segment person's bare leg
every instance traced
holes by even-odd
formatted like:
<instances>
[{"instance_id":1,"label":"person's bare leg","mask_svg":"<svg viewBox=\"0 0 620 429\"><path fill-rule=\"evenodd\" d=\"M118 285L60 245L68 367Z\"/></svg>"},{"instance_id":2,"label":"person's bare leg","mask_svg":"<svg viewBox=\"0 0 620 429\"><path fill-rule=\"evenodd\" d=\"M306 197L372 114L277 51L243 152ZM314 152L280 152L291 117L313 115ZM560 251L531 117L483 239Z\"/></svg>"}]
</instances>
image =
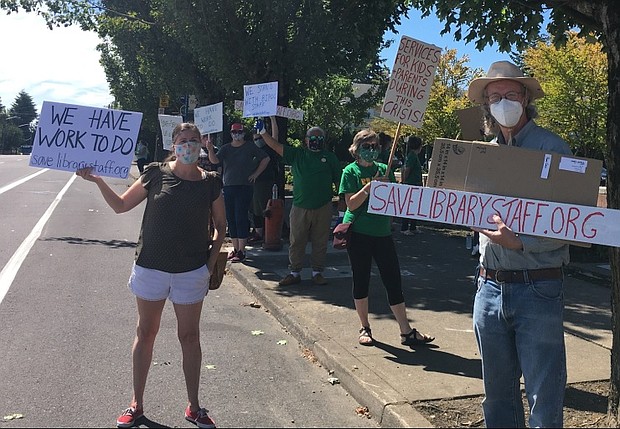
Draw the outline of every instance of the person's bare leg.
<instances>
[{"instance_id":1,"label":"person's bare leg","mask_svg":"<svg viewBox=\"0 0 620 429\"><path fill-rule=\"evenodd\" d=\"M202 355L200 340L200 330L199 326L203 300L197 303L185 305L177 304L173 304L177 319L177 334L181 345L183 358L183 369L185 377L189 405L192 412L196 411L200 408L198 394L199 390Z\"/></svg>"},{"instance_id":2,"label":"person's bare leg","mask_svg":"<svg viewBox=\"0 0 620 429\"><path fill-rule=\"evenodd\" d=\"M133 397L130 406L139 409L143 409L143 401L145 388L149 370L151 365L153 352L154 343L159 329L162 312L165 304L165 300L155 301L147 301L136 297L137 303L138 315L138 319L135 338L132 349Z\"/></svg>"}]
</instances>

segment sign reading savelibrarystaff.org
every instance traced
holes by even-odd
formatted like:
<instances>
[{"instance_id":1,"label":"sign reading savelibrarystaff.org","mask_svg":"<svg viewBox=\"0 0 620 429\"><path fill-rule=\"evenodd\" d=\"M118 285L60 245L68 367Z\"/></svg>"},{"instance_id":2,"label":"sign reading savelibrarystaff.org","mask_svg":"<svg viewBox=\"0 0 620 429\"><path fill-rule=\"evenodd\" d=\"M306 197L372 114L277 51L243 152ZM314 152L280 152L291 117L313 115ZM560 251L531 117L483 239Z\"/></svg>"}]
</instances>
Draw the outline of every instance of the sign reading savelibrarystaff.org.
<instances>
[{"instance_id":1,"label":"sign reading savelibrarystaff.org","mask_svg":"<svg viewBox=\"0 0 620 429\"><path fill-rule=\"evenodd\" d=\"M436 46L428 44L406 36L402 35L390 78L380 116L386 119L417 127L422 127L423 118L428 102L436 67L441 57L441 49Z\"/></svg>"},{"instance_id":2,"label":"sign reading savelibrarystaff.org","mask_svg":"<svg viewBox=\"0 0 620 429\"><path fill-rule=\"evenodd\" d=\"M491 221L493 214L498 214L509 228L518 233L565 240L620 247L620 210L605 209L596 207L494 195L453 190L372 181L369 201L368 212L376 214L489 229L497 229L497 225Z\"/></svg>"},{"instance_id":3,"label":"sign reading savelibrarystaff.org","mask_svg":"<svg viewBox=\"0 0 620 429\"><path fill-rule=\"evenodd\" d=\"M127 178L133 157L142 118L142 113L43 101L40 118L35 135L29 166L54 169L74 172L81 168L92 166L94 174L103 176Z\"/></svg>"}]
</instances>

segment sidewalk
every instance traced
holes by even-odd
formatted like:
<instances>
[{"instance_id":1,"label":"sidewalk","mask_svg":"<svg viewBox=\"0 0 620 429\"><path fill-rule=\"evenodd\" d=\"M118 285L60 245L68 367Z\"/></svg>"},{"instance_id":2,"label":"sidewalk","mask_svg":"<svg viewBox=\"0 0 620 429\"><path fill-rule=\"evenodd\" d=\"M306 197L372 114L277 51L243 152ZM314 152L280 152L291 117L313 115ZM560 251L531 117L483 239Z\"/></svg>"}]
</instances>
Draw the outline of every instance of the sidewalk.
<instances>
[{"instance_id":1,"label":"sidewalk","mask_svg":"<svg viewBox=\"0 0 620 429\"><path fill-rule=\"evenodd\" d=\"M312 284L310 269L302 271L303 282L294 286L279 287L277 282L288 273L288 251L286 243L281 251L266 251L259 247L248 247L247 257L243 264L229 264L229 270L302 344L313 352L325 368L332 370L343 386L361 405L367 406L374 417L384 427L434 427L410 404L421 401L483 394L480 363L472 327L471 313L474 293L473 278L476 261L464 247L466 241L459 233L436 224L422 224L420 235L404 236L397 231L393 234L399 254L408 314L413 326L437 338L431 346L411 349L400 345L398 327L389 309L384 290L374 267L369 304L375 347L358 346L357 339L359 325L351 294L351 277L346 251L338 251L329 246L327 268L323 274L330 283L324 287ZM605 282L605 264L580 264L568 267L565 284L565 325L569 383L606 379L610 378L611 322L609 281ZM587 281L589 272L598 281Z\"/></svg>"}]
</instances>

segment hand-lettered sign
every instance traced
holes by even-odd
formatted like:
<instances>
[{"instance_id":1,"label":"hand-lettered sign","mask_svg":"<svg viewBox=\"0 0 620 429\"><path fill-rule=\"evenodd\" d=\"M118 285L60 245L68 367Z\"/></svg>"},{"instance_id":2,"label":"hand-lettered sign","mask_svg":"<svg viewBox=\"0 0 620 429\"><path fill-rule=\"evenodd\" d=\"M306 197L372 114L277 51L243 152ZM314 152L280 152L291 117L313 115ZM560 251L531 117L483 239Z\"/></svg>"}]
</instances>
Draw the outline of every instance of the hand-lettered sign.
<instances>
[{"instance_id":1,"label":"hand-lettered sign","mask_svg":"<svg viewBox=\"0 0 620 429\"><path fill-rule=\"evenodd\" d=\"M295 109L278 105L275 116L284 117L290 119L302 121L304 116L304 111L300 109ZM237 110L243 111L243 100L234 100L234 108Z\"/></svg>"},{"instance_id":2,"label":"hand-lettered sign","mask_svg":"<svg viewBox=\"0 0 620 429\"><path fill-rule=\"evenodd\" d=\"M441 49L436 46L402 35L389 82L380 116L386 119L413 126L418 128L422 126L423 118L428 102L436 67L441 57Z\"/></svg>"},{"instance_id":3,"label":"hand-lettered sign","mask_svg":"<svg viewBox=\"0 0 620 429\"><path fill-rule=\"evenodd\" d=\"M604 209L603 208L495 195L373 181L371 187L368 209L369 213L489 229L498 229L491 219L493 214L498 214L509 228L517 233L532 235L550 238L620 247L620 210Z\"/></svg>"},{"instance_id":4,"label":"hand-lettered sign","mask_svg":"<svg viewBox=\"0 0 620 429\"><path fill-rule=\"evenodd\" d=\"M47 168L74 172L79 169L90 166L94 168L93 173L102 176L127 178L132 161L142 118L142 113L43 101L39 122L35 134L29 166Z\"/></svg>"},{"instance_id":5,"label":"hand-lettered sign","mask_svg":"<svg viewBox=\"0 0 620 429\"><path fill-rule=\"evenodd\" d=\"M252 85L244 85L243 116L245 118L249 117L272 116L276 114L277 108L278 81Z\"/></svg>"},{"instance_id":6,"label":"hand-lettered sign","mask_svg":"<svg viewBox=\"0 0 620 429\"><path fill-rule=\"evenodd\" d=\"M223 102L222 102L194 109L194 121L200 130L201 134L204 135L221 132L223 129Z\"/></svg>"},{"instance_id":7,"label":"hand-lettered sign","mask_svg":"<svg viewBox=\"0 0 620 429\"><path fill-rule=\"evenodd\" d=\"M160 128L162 133L162 143L163 149L167 150L171 150L172 144L172 134L176 125L183 122L183 116L177 116L161 114L158 114L158 119L160 124Z\"/></svg>"}]
</instances>

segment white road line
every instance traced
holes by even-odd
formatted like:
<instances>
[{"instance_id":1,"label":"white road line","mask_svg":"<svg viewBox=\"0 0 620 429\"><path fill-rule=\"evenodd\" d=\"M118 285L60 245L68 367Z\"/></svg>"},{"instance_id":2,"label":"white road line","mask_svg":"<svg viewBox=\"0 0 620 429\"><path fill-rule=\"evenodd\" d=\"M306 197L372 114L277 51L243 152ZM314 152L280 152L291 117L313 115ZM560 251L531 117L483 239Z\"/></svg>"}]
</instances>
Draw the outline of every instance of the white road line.
<instances>
[{"instance_id":1,"label":"white road line","mask_svg":"<svg viewBox=\"0 0 620 429\"><path fill-rule=\"evenodd\" d=\"M0 194L1 194L23 183L49 170L49 169L46 168L39 171L31 175L5 186L1 188L0 189Z\"/></svg>"},{"instance_id":2,"label":"white road line","mask_svg":"<svg viewBox=\"0 0 620 429\"><path fill-rule=\"evenodd\" d=\"M41 234L43 228L51 216L53 212L70 186L77 177L74 173L69 180L37 223L29 235L22 243L5 266L0 273L0 304L1 304L23 262L34 244ZM35 174L41 174L41 172Z\"/></svg>"}]
</instances>

